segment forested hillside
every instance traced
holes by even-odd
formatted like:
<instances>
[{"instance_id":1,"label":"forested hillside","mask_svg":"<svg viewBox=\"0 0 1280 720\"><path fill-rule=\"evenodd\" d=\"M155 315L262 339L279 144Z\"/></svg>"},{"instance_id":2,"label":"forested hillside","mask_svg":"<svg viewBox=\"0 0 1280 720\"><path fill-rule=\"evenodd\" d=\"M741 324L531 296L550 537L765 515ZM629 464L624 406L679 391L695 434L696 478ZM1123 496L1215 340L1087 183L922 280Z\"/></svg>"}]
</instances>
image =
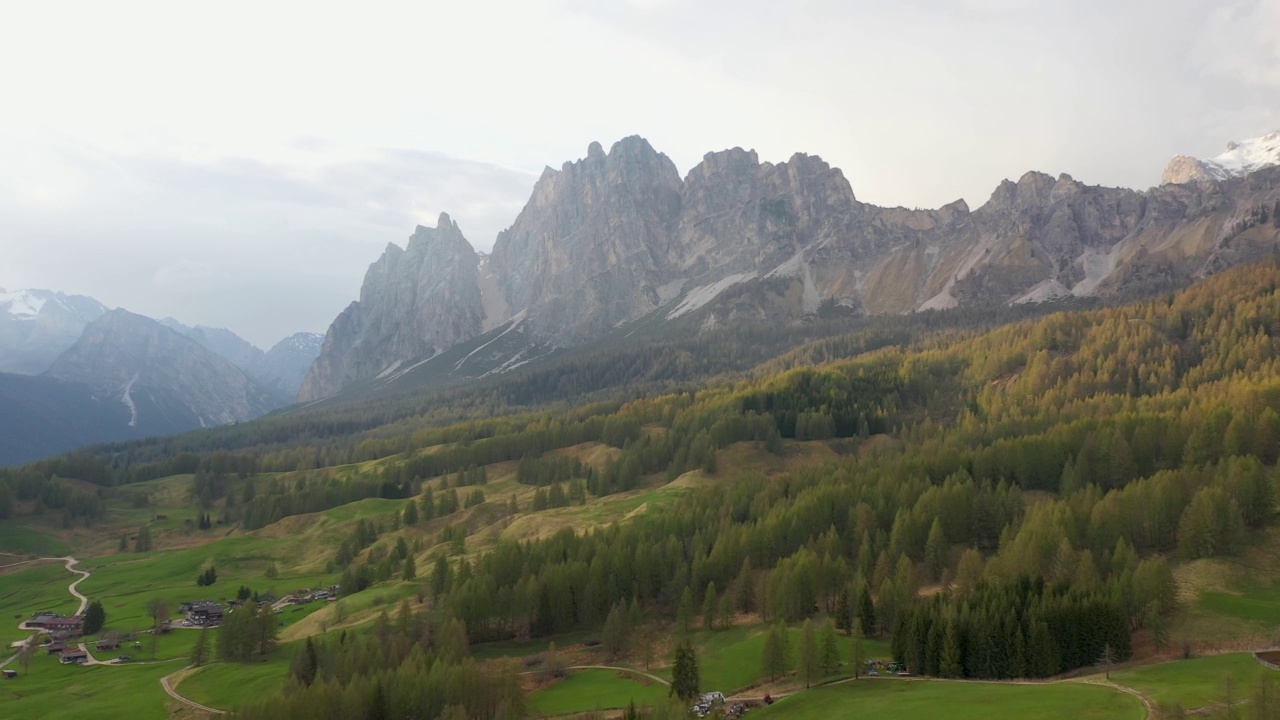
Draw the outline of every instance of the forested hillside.
<instances>
[{"instance_id":1,"label":"forested hillside","mask_svg":"<svg viewBox=\"0 0 1280 720\"><path fill-rule=\"evenodd\" d=\"M1167 619L1178 610L1172 570L1180 562L1241 552L1275 516L1274 467L1280 452L1280 263L1268 262L1226 271L1189 289L1128 306L1058 313L981 332L876 328L816 342L746 374L583 404L502 414L515 384L494 385L488 417L454 409L370 427L371 419L279 418L241 432L281 433L273 442L235 447L227 429L204 437L202 451L151 457L147 465L121 465L106 451L0 473L0 513L61 512L68 523L95 522L95 497L126 492L129 481L192 472L199 503L243 531L374 496L396 500L395 515L361 526L327 561L347 595L393 580L417 579L426 610L401 633L377 633L359 641L358 662L343 643L316 643L311 683L244 713L248 717L324 717L323 707L409 707L408 687L438 688L430 707L458 706L470 717L513 717L521 708L510 686L501 697L456 691L445 668L462 681L476 671L456 645L599 629L617 618L664 619L686 628L693 616L750 614L767 623L829 616L843 629L890 637L895 655L925 674L977 678L1044 677L1132 653L1135 632L1167 646ZM610 497L669 485L687 488L679 501L520 537L494 533L558 507L606 507ZM775 456L786 469L760 472L724 460L734 449ZM498 467L532 493L493 492ZM65 490L52 474L100 483L102 490ZM817 448L825 460L785 466L788 458ZM468 418L457 424L430 422L450 412ZM318 438L291 444L284 428ZM585 461L572 449L599 448Z\"/></svg>"}]
</instances>

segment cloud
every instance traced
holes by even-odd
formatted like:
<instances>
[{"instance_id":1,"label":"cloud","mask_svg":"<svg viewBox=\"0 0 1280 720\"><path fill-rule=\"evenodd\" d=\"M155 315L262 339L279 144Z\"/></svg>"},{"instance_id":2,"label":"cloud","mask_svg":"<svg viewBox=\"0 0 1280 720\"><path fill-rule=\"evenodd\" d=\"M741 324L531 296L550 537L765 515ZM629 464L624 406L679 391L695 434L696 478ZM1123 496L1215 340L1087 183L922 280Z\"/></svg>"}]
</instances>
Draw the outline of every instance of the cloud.
<instances>
[{"instance_id":1,"label":"cloud","mask_svg":"<svg viewBox=\"0 0 1280 720\"><path fill-rule=\"evenodd\" d=\"M1209 12L1195 55L1207 74L1216 80L1250 85L1271 90L1280 89L1280 0L1249 0L1220 3Z\"/></svg>"},{"instance_id":2,"label":"cloud","mask_svg":"<svg viewBox=\"0 0 1280 720\"><path fill-rule=\"evenodd\" d=\"M349 148L311 137L266 160L193 151L122 155L74 144L42 143L46 151L27 165L42 168L42 178L74 177L69 190L47 197L35 196L23 182L27 166L0 168L0 223L5 239L0 284L10 287L46 287L95 296L104 302L158 317L173 316L187 323L227 326L263 347L299 329L323 331L340 310L357 297L363 273L389 241L403 245L417 224L433 226L440 211L449 212L477 248L490 248L498 232L512 222L531 191L535 176L522 171L418 150Z\"/></svg>"}]
</instances>

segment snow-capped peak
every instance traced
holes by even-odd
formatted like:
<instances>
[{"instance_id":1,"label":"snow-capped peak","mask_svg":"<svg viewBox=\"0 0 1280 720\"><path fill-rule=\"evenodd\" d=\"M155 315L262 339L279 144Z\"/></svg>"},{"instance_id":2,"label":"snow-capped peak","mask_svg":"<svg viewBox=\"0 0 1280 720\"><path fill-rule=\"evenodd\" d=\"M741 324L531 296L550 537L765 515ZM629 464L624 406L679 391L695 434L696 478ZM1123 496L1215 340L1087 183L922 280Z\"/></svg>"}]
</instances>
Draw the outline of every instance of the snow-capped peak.
<instances>
[{"instance_id":1,"label":"snow-capped peak","mask_svg":"<svg viewBox=\"0 0 1280 720\"><path fill-rule=\"evenodd\" d=\"M1261 168L1280 164L1280 130L1261 137L1243 141L1229 143L1225 152L1206 162L1219 168L1228 176L1236 176L1245 175Z\"/></svg>"},{"instance_id":2,"label":"snow-capped peak","mask_svg":"<svg viewBox=\"0 0 1280 720\"><path fill-rule=\"evenodd\" d=\"M1225 152L1212 159L1203 160L1181 155L1174 157L1162 174L1162 184L1225 180L1234 177L1241 177L1267 167L1280 165L1280 130L1258 138L1229 143Z\"/></svg>"},{"instance_id":3,"label":"snow-capped peak","mask_svg":"<svg viewBox=\"0 0 1280 720\"><path fill-rule=\"evenodd\" d=\"M20 290L9 292L0 288L0 306L16 319L35 319L47 300L29 290Z\"/></svg>"}]
</instances>

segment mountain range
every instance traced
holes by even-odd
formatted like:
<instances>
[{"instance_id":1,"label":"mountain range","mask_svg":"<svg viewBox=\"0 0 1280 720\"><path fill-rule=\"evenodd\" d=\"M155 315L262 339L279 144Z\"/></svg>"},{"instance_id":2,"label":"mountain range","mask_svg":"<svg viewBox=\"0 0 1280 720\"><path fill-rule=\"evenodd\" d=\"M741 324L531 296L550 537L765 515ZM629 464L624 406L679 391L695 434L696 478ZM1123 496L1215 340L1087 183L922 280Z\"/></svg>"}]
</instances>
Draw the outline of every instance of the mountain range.
<instances>
[{"instance_id":1,"label":"mountain range","mask_svg":"<svg viewBox=\"0 0 1280 720\"><path fill-rule=\"evenodd\" d=\"M297 332L265 352L226 329L184 325L171 318L158 321L120 309L110 310L92 298L36 289L0 293L0 421L0 465L33 460L88 444L172 433L252 419L291 402L320 348L321 335Z\"/></svg>"},{"instance_id":2,"label":"mountain range","mask_svg":"<svg viewBox=\"0 0 1280 720\"><path fill-rule=\"evenodd\" d=\"M265 352L230 331L111 310L91 298L43 290L0 291L0 465L25 461L90 443L177 432L252 419L285 405L471 381L641 330L660 336L749 323L800 327L816 319L1037 303L1075 297L1126 297L1180 286L1231 265L1277 251L1280 238L1280 133L1230 145L1226 154L1210 160L1175 157L1159 186L1143 191L1085 185L1069 176L1032 172L997 186L988 200L973 210L962 199L933 210L879 207L859 201L844 175L818 157L799 153L776 165L740 148L710 153L682 178L672 161L639 136L624 138L607 150L592 142L584 158L543 172L522 212L495 240L491 254L477 252L448 214L441 213L434 228L418 227L403 248L391 243L367 271L359 297L334 320L325 336L297 333Z\"/></svg>"},{"instance_id":3,"label":"mountain range","mask_svg":"<svg viewBox=\"0 0 1280 720\"><path fill-rule=\"evenodd\" d=\"M1086 185L1065 174L1055 177L1035 171L1001 183L977 210L959 200L934 210L880 207L860 202L842 173L814 155L798 154L775 165L742 148L710 153L682 179L672 161L638 136L623 138L608 150L592 142L584 159L544 171L515 223L497 236L491 255L477 253L448 214L441 215L435 228L418 227L404 249L392 244L367 271L359 298L331 324L319 356L300 388L298 401L309 402L427 372L466 379L522 366L559 349L580 346L641 320L659 324L687 317L705 327L745 319L799 323L824 311L854 314L895 314L989 304L1039 303L1067 297L1127 295L1178 286L1280 246L1280 134L1231 146L1228 156L1206 161L1174 158L1161 185L1144 191Z\"/></svg>"}]
</instances>

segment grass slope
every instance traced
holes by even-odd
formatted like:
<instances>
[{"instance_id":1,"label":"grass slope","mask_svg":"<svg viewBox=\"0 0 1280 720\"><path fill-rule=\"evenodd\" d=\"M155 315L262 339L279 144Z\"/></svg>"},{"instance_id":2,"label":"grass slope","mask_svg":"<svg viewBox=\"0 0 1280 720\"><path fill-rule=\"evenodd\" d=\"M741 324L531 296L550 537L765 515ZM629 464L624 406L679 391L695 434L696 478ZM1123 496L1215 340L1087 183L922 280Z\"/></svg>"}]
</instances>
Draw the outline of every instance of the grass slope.
<instances>
[{"instance_id":1,"label":"grass slope","mask_svg":"<svg viewBox=\"0 0 1280 720\"><path fill-rule=\"evenodd\" d=\"M546 716L560 715L595 710L624 708L633 700L637 706L657 703L668 697L668 688L651 680L608 670L583 670L575 672L567 678L534 694L530 699L529 708L532 714Z\"/></svg>"},{"instance_id":2,"label":"grass slope","mask_svg":"<svg viewBox=\"0 0 1280 720\"><path fill-rule=\"evenodd\" d=\"M220 709L233 709L245 703L276 695L282 690L291 661L292 655L289 648L283 648L264 662L240 663L218 663L204 667L182 680L178 689L181 694L201 704Z\"/></svg>"},{"instance_id":3,"label":"grass slope","mask_svg":"<svg viewBox=\"0 0 1280 720\"><path fill-rule=\"evenodd\" d=\"M32 662L30 672L20 672L20 678L0 681L0 716L8 718L41 718L45 720L161 720L170 716L166 706L171 702L159 683L160 678L180 668L181 662L160 663L152 665L97 666L91 667L66 666L59 664L56 658L41 655Z\"/></svg>"},{"instance_id":4,"label":"grass slope","mask_svg":"<svg viewBox=\"0 0 1280 720\"><path fill-rule=\"evenodd\" d=\"M1260 665L1250 653L1234 653L1165 663L1110 673L1114 682L1137 690L1158 703L1177 703L1185 709L1200 708L1224 701L1225 681L1230 678L1234 686L1234 699L1238 701L1248 697L1257 678L1266 673L1274 672Z\"/></svg>"},{"instance_id":5,"label":"grass slope","mask_svg":"<svg viewBox=\"0 0 1280 720\"><path fill-rule=\"evenodd\" d=\"M1040 684L1005 684L878 679L848 682L816 688L781 700L767 708L751 714L754 719L785 718L789 720L826 720L851 717L926 718L940 717L949 720L1037 720L1076 719L1137 720L1145 717L1145 709L1137 698L1105 687L1076 683Z\"/></svg>"}]
</instances>

